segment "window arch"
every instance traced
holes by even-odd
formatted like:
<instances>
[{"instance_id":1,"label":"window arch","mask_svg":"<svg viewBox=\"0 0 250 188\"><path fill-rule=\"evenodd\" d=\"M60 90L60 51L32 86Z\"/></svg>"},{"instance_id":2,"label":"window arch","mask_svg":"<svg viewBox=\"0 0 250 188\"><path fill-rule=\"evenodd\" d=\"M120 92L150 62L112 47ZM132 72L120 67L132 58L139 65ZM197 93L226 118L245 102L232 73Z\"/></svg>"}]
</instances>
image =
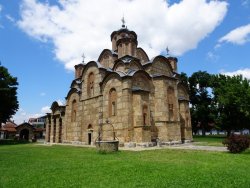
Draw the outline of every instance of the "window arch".
<instances>
[{"instance_id":1,"label":"window arch","mask_svg":"<svg viewBox=\"0 0 250 188\"><path fill-rule=\"evenodd\" d=\"M175 105L174 104L175 100L174 91L173 87L168 87L167 94L167 101L168 109L169 121L174 121L174 112L175 108L174 110Z\"/></svg>"},{"instance_id":2,"label":"window arch","mask_svg":"<svg viewBox=\"0 0 250 188\"><path fill-rule=\"evenodd\" d=\"M143 105L143 111L142 109L143 115L143 126L148 125L148 106L147 105Z\"/></svg>"},{"instance_id":3,"label":"window arch","mask_svg":"<svg viewBox=\"0 0 250 188\"><path fill-rule=\"evenodd\" d=\"M110 88L109 97L109 116L115 116L117 113L117 93L115 89L113 87L111 90Z\"/></svg>"},{"instance_id":4,"label":"window arch","mask_svg":"<svg viewBox=\"0 0 250 188\"><path fill-rule=\"evenodd\" d=\"M87 129L89 130L93 130L93 128L92 124L89 124Z\"/></svg>"},{"instance_id":5,"label":"window arch","mask_svg":"<svg viewBox=\"0 0 250 188\"><path fill-rule=\"evenodd\" d=\"M72 101L71 112L71 122L75 122L76 120L77 106L76 100L74 100Z\"/></svg>"},{"instance_id":6,"label":"window arch","mask_svg":"<svg viewBox=\"0 0 250 188\"><path fill-rule=\"evenodd\" d=\"M87 90L88 96L90 97L94 95L94 74L95 73L91 72L88 77Z\"/></svg>"}]
</instances>

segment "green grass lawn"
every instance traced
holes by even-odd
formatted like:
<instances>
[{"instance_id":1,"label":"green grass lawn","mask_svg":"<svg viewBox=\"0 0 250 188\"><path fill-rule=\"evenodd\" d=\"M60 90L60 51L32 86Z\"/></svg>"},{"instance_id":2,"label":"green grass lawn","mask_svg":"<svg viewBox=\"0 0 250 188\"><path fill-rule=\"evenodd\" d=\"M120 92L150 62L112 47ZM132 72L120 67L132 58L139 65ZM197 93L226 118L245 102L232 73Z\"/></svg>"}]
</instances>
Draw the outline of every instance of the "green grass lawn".
<instances>
[{"instance_id":1,"label":"green grass lawn","mask_svg":"<svg viewBox=\"0 0 250 188\"><path fill-rule=\"evenodd\" d=\"M200 136L194 135L193 138L194 144L197 145L213 146L225 146L222 143L226 137L224 136L213 135L205 136Z\"/></svg>"},{"instance_id":2,"label":"green grass lawn","mask_svg":"<svg viewBox=\"0 0 250 188\"><path fill-rule=\"evenodd\" d=\"M0 187L8 188L15 187L19 188L36 187L94 187L124 187L128 188L133 187L186 187L242 187L250 187L250 151L248 150L241 154L232 154L224 152L212 152L184 150L172 150L168 149L137 152L127 151L121 151L111 154L99 154L95 149L69 146L41 146L32 144L17 145L0 145L0 167L1 171L0 180Z\"/></svg>"}]
</instances>

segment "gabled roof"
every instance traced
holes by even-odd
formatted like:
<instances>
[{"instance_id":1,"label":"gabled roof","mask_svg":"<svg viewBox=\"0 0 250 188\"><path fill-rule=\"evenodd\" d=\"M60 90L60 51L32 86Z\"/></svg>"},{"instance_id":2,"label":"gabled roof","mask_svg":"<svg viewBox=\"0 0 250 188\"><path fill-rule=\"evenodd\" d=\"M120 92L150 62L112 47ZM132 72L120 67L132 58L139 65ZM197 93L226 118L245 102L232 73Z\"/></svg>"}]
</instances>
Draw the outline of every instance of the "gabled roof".
<instances>
[{"instance_id":1,"label":"gabled roof","mask_svg":"<svg viewBox=\"0 0 250 188\"><path fill-rule=\"evenodd\" d=\"M16 127L16 129L20 129L21 127L26 126L31 127L29 128L34 129L34 127L29 123L25 122L21 124Z\"/></svg>"},{"instance_id":2,"label":"gabled roof","mask_svg":"<svg viewBox=\"0 0 250 188\"><path fill-rule=\"evenodd\" d=\"M82 80L80 78L76 78L78 79L73 80L71 84L70 88L73 88L74 84L81 84Z\"/></svg>"},{"instance_id":3,"label":"gabled roof","mask_svg":"<svg viewBox=\"0 0 250 188\"><path fill-rule=\"evenodd\" d=\"M101 61L101 57L102 57L104 53L108 52L109 53L113 56L118 56L117 52L115 52L109 49L104 49L99 56L97 61L100 62Z\"/></svg>"},{"instance_id":4,"label":"gabled roof","mask_svg":"<svg viewBox=\"0 0 250 188\"><path fill-rule=\"evenodd\" d=\"M76 93L80 94L81 90L78 88L71 88L68 93L66 97L65 96L66 101L70 96L71 95L74 93Z\"/></svg>"},{"instance_id":5,"label":"gabled roof","mask_svg":"<svg viewBox=\"0 0 250 188\"><path fill-rule=\"evenodd\" d=\"M0 131L12 132L16 132L16 128L17 126L14 122L8 121L10 122L6 122L6 124L4 124L1 128L0 126Z\"/></svg>"},{"instance_id":6,"label":"gabled roof","mask_svg":"<svg viewBox=\"0 0 250 188\"><path fill-rule=\"evenodd\" d=\"M129 63L133 60L140 61L138 58L128 55L126 55L122 57L116 60L115 59L115 63L121 61L123 61L125 63Z\"/></svg>"}]
</instances>

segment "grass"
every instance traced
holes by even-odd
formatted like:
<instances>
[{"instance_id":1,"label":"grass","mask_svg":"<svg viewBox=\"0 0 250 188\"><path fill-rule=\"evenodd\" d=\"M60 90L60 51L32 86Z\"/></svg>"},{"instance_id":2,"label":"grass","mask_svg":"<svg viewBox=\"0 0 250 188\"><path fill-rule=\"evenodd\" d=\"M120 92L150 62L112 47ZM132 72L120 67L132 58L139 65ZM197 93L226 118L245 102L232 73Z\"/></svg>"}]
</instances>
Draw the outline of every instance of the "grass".
<instances>
[{"instance_id":1,"label":"grass","mask_svg":"<svg viewBox=\"0 0 250 188\"><path fill-rule=\"evenodd\" d=\"M193 136L193 140L195 145L211 146L225 146L222 143L226 137L224 136L213 135L205 136L206 137L202 136L198 136L197 135Z\"/></svg>"},{"instance_id":2,"label":"grass","mask_svg":"<svg viewBox=\"0 0 250 188\"><path fill-rule=\"evenodd\" d=\"M22 145L6 145L0 147L0 167L1 171L0 182L0 187L6 188L17 187L101 187L187 187L249 187L250 183L250 151L248 150L241 154L233 154L222 152L213 152L182 150L154 150L138 152L122 151L111 154L100 154L93 148L88 148L64 146L41 146L33 144L28 144Z\"/></svg>"}]
</instances>

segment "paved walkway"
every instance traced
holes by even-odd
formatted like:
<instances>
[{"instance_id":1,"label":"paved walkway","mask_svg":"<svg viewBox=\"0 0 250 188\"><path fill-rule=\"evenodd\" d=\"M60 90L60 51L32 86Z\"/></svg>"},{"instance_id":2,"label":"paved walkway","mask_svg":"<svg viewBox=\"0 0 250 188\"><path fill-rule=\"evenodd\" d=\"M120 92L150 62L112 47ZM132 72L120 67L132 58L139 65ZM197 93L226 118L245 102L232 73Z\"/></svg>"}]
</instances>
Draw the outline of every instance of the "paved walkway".
<instances>
[{"instance_id":1,"label":"paved walkway","mask_svg":"<svg viewBox=\"0 0 250 188\"><path fill-rule=\"evenodd\" d=\"M214 151L223 151L223 152L227 151L227 148L226 147L218 146L200 146L200 145L198 146L191 143L187 144L179 145L169 146L169 148L178 149L184 149L199 150Z\"/></svg>"},{"instance_id":2,"label":"paved walkway","mask_svg":"<svg viewBox=\"0 0 250 188\"><path fill-rule=\"evenodd\" d=\"M180 149L195 150L212 151L226 152L227 150L227 148L226 147L212 146L202 146L194 145L194 143L186 143L184 144L169 145L160 146L162 147L157 146L151 147L130 147L132 148L126 147L119 147L119 150L136 151L152 150L165 149ZM90 147L90 145L72 144L52 144L53 145L64 145L71 146L84 147L88 147L95 148L95 146L91 145ZM51 146L51 144L40 144L39 145L47 146Z\"/></svg>"},{"instance_id":3,"label":"paved walkway","mask_svg":"<svg viewBox=\"0 0 250 188\"><path fill-rule=\"evenodd\" d=\"M119 147L119 150L123 150L138 151L148 150L165 149L179 149L196 150L213 151L227 152L227 148L226 147L208 146L199 146L195 145L192 143L186 143L184 144L179 144L167 146L163 146L159 147L158 146L150 147L135 147L131 148L125 147Z\"/></svg>"}]
</instances>

